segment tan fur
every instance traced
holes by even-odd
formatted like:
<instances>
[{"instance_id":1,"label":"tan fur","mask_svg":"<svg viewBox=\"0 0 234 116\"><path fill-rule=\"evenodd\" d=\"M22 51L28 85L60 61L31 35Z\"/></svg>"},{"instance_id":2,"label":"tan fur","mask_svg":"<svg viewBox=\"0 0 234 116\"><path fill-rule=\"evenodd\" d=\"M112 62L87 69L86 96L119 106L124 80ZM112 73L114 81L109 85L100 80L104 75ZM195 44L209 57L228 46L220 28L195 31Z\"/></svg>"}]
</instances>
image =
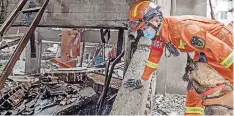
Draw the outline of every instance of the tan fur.
<instances>
[{"instance_id":1,"label":"tan fur","mask_svg":"<svg viewBox=\"0 0 234 116\"><path fill-rule=\"evenodd\" d=\"M198 93L201 93L208 90L209 89L215 87L220 84L229 84L229 81L224 79L218 72L209 65L206 63L200 62L196 62L195 64L195 68L189 75L189 80L192 80L193 87L197 90ZM220 106L208 106L210 107L206 107L205 112L206 114L211 115L232 115L233 113L233 111L227 108ZM209 96L209 97L222 95L227 92L232 90L230 87L226 86L225 88L214 93Z\"/></svg>"}]
</instances>

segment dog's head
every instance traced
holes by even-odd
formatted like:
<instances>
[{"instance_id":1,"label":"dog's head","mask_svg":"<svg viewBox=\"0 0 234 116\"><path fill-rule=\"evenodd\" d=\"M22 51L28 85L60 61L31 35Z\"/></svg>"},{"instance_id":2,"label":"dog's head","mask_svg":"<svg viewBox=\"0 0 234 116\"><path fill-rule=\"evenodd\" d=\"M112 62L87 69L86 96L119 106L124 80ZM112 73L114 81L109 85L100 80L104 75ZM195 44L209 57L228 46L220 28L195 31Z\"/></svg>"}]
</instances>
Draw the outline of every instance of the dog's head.
<instances>
[{"instance_id":1,"label":"dog's head","mask_svg":"<svg viewBox=\"0 0 234 116\"><path fill-rule=\"evenodd\" d=\"M209 90L209 89L218 86L216 85L224 84L228 84L228 81L223 78L218 72L209 65L207 63L201 62L195 62L195 69L189 74L190 76L190 81L192 84L192 85L196 91L200 94L204 92L205 91Z\"/></svg>"},{"instance_id":2,"label":"dog's head","mask_svg":"<svg viewBox=\"0 0 234 116\"><path fill-rule=\"evenodd\" d=\"M204 53L200 53L199 61L193 62L191 58L190 60L192 61L188 61L186 69L190 71L189 72L187 75L187 80L191 86L190 85L188 89L192 89L193 88L200 94L209 89L215 87L220 84L226 84L229 82L223 78L215 69L208 64L207 59Z\"/></svg>"}]
</instances>

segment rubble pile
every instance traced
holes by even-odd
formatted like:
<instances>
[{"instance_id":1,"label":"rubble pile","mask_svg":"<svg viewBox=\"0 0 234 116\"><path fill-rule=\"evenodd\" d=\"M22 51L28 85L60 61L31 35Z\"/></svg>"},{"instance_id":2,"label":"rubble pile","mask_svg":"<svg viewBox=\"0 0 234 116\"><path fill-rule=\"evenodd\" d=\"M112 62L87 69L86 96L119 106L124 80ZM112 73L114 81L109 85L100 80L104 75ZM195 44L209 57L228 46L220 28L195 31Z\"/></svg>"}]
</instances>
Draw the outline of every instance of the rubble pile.
<instances>
[{"instance_id":1,"label":"rubble pile","mask_svg":"<svg viewBox=\"0 0 234 116\"><path fill-rule=\"evenodd\" d=\"M101 80L104 82L97 83L96 79L91 75L88 79L85 73L83 73L81 78L81 73L77 73L72 75L69 73L66 78L62 75L58 76L42 75L38 77L37 81L32 82L27 86L24 84L17 85L16 83L22 83L20 82L16 82L12 80L14 84L8 83L6 85L7 88L0 94L0 115L95 115L97 111L97 106L99 102L98 102L102 93L105 78ZM108 115L110 112L118 90L114 85L114 88L111 82L111 86L108 92L104 103L100 110L102 115ZM121 80L112 79L118 82L116 83L121 84Z\"/></svg>"},{"instance_id":2,"label":"rubble pile","mask_svg":"<svg viewBox=\"0 0 234 116\"><path fill-rule=\"evenodd\" d=\"M40 115L44 114L59 115L64 115L72 113L76 110L80 111L76 114L86 115L84 114L91 114L92 110L96 107L92 108L83 108L83 111L82 108L87 104L88 104L94 100L97 96L96 92L90 87L87 86L83 84L74 84L66 83L55 78L42 78L41 77L40 82L32 84L30 88L29 88L27 92L25 90L27 89L24 89L23 94L21 90L21 88L17 87L17 91L13 90L14 94L10 91L4 93L4 97L1 99L4 104L1 104L0 110L0 114L3 115ZM16 96L18 98L16 103L15 100L14 102ZM19 95L19 90L23 95ZM21 97L24 96L23 98ZM10 98L15 98L13 99Z\"/></svg>"},{"instance_id":3,"label":"rubble pile","mask_svg":"<svg viewBox=\"0 0 234 116\"><path fill-rule=\"evenodd\" d=\"M162 94L157 94L153 97L152 106L152 110L151 114L154 115L173 115L171 114L176 115L176 114L178 115L182 115L184 114L186 97L185 95L170 94L166 94L164 97Z\"/></svg>"}]
</instances>

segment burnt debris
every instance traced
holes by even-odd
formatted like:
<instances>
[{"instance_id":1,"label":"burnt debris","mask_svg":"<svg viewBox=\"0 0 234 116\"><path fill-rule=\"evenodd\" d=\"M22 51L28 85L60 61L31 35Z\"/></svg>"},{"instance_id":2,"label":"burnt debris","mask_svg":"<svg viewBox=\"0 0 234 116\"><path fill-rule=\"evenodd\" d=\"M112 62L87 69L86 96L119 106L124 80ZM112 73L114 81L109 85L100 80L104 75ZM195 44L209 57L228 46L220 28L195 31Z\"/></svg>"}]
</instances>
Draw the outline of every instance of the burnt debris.
<instances>
[{"instance_id":1,"label":"burnt debris","mask_svg":"<svg viewBox=\"0 0 234 116\"><path fill-rule=\"evenodd\" d=\"M4 92L0 100L0 114L3 115L92 115L96 114L97 109L97 105L98 99L103 89L104 85L104 80L105 76L97 73L92 73L92 75L87 76L86 73L82 73L82 77L78 76L71 76L74 78L76 77L81 79L68 79L68 77L64 79L64 75L58 76L54 76L48 75L39 77L38 81L31 83L22 83L15 87L8 90ZM105 104L101 114L108 115L110 112L114 100L121 83L121 79L116 78L112 80L117 82L111 82L110 88L107 94L107 98L104 103ZM96 80L97 75L99 80ZM80 75L81 73L76 73Z\"/></svg>"}]
</instances>

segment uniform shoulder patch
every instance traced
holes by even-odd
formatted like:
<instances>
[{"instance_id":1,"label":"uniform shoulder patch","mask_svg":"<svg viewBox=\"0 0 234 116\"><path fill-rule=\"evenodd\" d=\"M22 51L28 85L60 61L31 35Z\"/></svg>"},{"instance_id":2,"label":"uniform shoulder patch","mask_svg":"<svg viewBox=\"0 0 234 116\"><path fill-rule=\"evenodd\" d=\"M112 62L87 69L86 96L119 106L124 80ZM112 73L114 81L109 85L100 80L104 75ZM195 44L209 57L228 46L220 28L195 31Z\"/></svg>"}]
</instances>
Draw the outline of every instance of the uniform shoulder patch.
<instances>
[{"instance_id":1,"label":"uniform shoulder patch","mask_svg":"<svg viewBox=\"0 0 234 116\"><path fill-rule=\"evenodd\" d=\"M205 48L205 44L206 44L205 40L197 36L193 36L191 40L190 44L198 48Z\"/></svg>"}]
</instances>

